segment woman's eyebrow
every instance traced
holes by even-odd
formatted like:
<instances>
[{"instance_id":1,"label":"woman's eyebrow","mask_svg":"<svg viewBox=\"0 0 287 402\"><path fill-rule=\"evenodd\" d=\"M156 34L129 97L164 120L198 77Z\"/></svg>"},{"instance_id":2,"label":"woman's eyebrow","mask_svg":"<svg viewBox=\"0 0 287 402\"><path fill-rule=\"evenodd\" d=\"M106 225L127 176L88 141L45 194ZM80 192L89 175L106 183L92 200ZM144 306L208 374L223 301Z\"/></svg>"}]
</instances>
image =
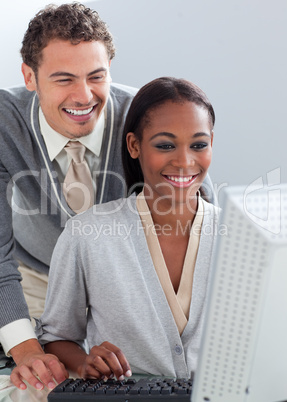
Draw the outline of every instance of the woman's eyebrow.
<instances>
[{"instance_id":1,"label":"woman's eyebrow","mask_svg":"<svg viewBox=\"0 0 287 402\"><path fill-rule=\"evenodd\" d=\"M199 137L204 136L210 137L211 136L210 133L203 132L200 132L193 134L192 137L195 138Z\"/></svg>"},{"instance_id":2,"label":"woman's eyebrow","mask_svg":"<svg viewBox=\"0 0 287 402\"><path fill-rule=\"evenodd\" d=\"M160 132L155 134L149 139L152 140L160 136L165 136L169 138L175 139L176 137L177 136L173 134L168 132Z\"/></svg>"},{"instance_id":3,"label":"woman's eyebrow","mask_svg":"<svg viewBox=\"0 0 287 402\"><path fill-rule=\"evenodd\" d=\"M152 140L160 136L164 136L169 138L174 139L176 138L176 135L172 133L168 132L160 132L155 134L149 139ZM205 132L198 132L194 134L193 133L192 138L195 138L205 136L210 137L210 134Z\"/></svg>"}]
</instances>

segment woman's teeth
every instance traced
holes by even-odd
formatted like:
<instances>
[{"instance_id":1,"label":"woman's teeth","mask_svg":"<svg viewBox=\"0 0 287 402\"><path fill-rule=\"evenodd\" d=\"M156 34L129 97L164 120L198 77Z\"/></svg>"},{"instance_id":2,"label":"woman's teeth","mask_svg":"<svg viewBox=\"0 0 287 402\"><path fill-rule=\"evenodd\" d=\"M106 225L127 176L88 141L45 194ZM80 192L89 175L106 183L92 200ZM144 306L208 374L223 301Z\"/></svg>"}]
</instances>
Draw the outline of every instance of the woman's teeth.
<instances>
[{"instance_id":1,"label":"woman's teeth","mask_svg":"<svg viewBox=\"0 0 287 402\"><path fill-rule=\"evenodd\" d=\"M82 115L86 115L90 113L93 109L93 107L91 107L91 108L83 110L71 109L65 109L65 111L73 115L79 116Z\"/></svg>"},{"instance_id":2,"label":"woman's teeth","mask_svg":"<svg viewBox=\"0 0 287 402\"><path fill-rule=\"evenodd\" d=\"M167 177L169 180L182 183L191 181L194 176L183 177L181 176L167 176Z\"/></svg>"}]
</instances>

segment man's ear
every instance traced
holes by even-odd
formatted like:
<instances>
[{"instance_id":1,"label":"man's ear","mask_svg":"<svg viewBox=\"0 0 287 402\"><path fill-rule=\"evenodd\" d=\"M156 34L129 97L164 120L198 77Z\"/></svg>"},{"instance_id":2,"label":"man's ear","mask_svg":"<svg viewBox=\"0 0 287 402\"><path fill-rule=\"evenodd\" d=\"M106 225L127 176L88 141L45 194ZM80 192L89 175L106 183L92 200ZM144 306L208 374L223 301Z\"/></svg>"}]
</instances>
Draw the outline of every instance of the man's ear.
<instances>
[{"instance_id":1,"label":"man's ear","mask_svg":"<svg viewBox=\"0 0 287 402\"><path fill-rule=\"evenodd\" d=\"M130 154L131 158L136 159L139 157L140 153L139 141L136 137L134 133L130 132L129 132L126 137L126 141L128 150Z\"/></svg>"},{"instance_id":2,"label":"man's ear","mask_svg":"<svg viewBox=\"0 0 287 402\"><path fill-rule=\"evenodd\" d=\"M22 63L21 70L24 77L24 79L26 87L29 91L34 91L37 89L36 80L35 74L31 67L24 63Z\"/></svg>"}]
</instances>

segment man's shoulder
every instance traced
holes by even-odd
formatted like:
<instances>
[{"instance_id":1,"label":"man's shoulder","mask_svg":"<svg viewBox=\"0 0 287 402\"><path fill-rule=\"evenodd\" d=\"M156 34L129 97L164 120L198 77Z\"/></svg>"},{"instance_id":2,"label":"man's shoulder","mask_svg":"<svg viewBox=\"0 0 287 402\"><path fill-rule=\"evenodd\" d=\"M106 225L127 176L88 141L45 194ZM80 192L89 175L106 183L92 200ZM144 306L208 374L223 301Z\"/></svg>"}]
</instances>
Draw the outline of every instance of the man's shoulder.
<instances>
[{"instance_id":1,"label":"man's shoulder","mask_svg":"<svg viewBox=\"0 0 287 402\"><path fill-rule=\"evenodd\" d=\"M112 94L116 95L114 96L119 96L134 97L137 92L138 92L138 88L121 84L116 83L112 83L111 86L110 90Z\"/></svg>"},{"instance_id":2,"label":"man's shoulder","mask_svg":"<svg viewBox=\"0 0 287 402\"><path fill-rule=\"evenodd\" d=\"M0 110L10 108L10 106L16 106L18 110L19 109L24 108L25 110L27 106L28 106L35 95L35 93L33 92L28 91L25 86L15 86L15 87L0 89Z\"/></svg>"},{"instance_id":3,"label":"man's shoulder","mask_svg":"<svg viewBox=\"0 0 287 402\"><path fill-rule=\"evenodd\" d=\"M33 97L34 93L27 90L25 86L23 85L19 85L21 86L17 86L8 88L0 88L0 95L2 99L6 99L4 98L11 99L17 99L22 100L22 99L26 100L32 97Z\"/></svg>"},{"instance_id":4,"label":"man's shoulder","mask_svg":"<svg viewBox=\"0 0 287 402\"><path fill-rule=\"evenodd\" d=\"M121 84L112 83L110 89L110 97L111 101L110 106L112 104L115 112L114 116L118 119L116 122L115 127L120 127L120 124L124 124L126 114L134 97L139 89Z\"/></svg>"}]
</instances>

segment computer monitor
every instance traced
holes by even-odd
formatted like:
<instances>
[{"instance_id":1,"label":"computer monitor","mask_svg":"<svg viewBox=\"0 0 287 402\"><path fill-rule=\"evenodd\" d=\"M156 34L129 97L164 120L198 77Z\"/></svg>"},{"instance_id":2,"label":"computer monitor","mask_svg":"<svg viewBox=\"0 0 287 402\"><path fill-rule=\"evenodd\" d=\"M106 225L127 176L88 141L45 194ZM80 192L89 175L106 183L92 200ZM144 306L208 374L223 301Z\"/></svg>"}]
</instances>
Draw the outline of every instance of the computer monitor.
<instances>
[{"instance_id":1,"label":"computer monitor","mask_svg":"<svg viewBox=\"0 0 287 402\"><path fill-rule=\"evenodd\" d=\"M194 383L191 402L275 402L287 400L287 185L276 186L256 188L233 187L225 189L220 220L221 235L217 238L216 251L212 266L211 278L208 290L207 306L197 370L194 377Z\"/></svg>"}]
</instances>

